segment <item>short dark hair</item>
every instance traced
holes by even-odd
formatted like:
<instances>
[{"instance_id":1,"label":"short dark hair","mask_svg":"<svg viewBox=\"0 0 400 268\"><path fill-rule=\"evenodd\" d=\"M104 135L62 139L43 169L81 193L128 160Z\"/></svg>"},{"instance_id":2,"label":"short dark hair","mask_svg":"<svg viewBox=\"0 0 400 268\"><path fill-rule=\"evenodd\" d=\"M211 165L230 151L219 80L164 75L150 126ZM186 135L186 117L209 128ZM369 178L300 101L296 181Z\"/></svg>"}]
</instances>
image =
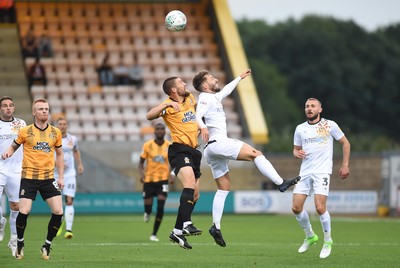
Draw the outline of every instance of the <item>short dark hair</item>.
<instances>
[{"instance_id":1,"label":"short dark hair","mask_svg":"<svg viewBox=\"0 0 400 268\"><path fill-rule=\"evenodd\" d=\"M11 100L13 103L13 101L12 97L6 96L2 96L0 99L0 106L4 100Z\"/></svg>"},{"instance_id":2,"label":"short dark hair","mask_svg":"<svg viewBox=\"0 0 400 268\"><path fill-rule=\"evenodd\" d=\"M202 70L193 78L192 82L193 86L197 91L202 92L201 87L202 83L206 80L205 76L211 73L207 70Z\"/></svg>"},{"instance_id":3,"label":"short dark hair","mask_svg":"<svg viewBox=\"0 0 400 268\"><path fill-rule=\"evenodd\" d=\"M168 78L164 81L162 86L164 93L168 95L168 97L171 93L171 88L175 86L175 82L178 77L170 77Z\"/></svg>"}]
</instances>

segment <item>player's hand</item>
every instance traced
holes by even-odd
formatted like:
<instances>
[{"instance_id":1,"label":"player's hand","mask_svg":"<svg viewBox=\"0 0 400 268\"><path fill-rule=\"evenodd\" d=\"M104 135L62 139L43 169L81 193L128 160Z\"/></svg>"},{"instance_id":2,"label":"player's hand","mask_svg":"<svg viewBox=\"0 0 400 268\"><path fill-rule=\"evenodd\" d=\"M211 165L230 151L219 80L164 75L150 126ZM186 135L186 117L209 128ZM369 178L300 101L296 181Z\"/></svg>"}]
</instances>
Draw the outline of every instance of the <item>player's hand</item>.
<instances>
[{"instance_id":1,"label":"player's hand","mask_svg":"<svg viewBox=\"0 0 400 268\"><path fill-rule=\"evenodd\" d=\"M78 168L78 174L81 175L82 175L84 171L84 167L81 165L79 165Z\"/></svg>"},{"instance_id":2,"label":"player's hand","mask_svg":"<svg viewBox=\"0 0 400 268\"><path fill-rule=\"evenodd\" d=\"M240 73L240 78L243 79L250 75L251 73L251 69L248 69L245 71L241 74Z\"/></svg>"},{"instance_id":3,"label":"player's hand","mask_svg":"<svg viewBox=\"0 0 400 268\"><path fill-rule=\"evenodd\" d=\"M349 174L349 167L347 166L342 166L339 171L340 178L343 179L341 180L347 179L347 178Z\"/></svg>"},{"instance_id":4,"label":"player's hand","mask_svg":"<svg viewBox=\"0 0 400 268\"><path fill-rule=\"evenodd\" d=\"M173 101L171 102L169 102L168 105L173 108L174 108L175 111L180 111L180 107L178 103Z\"/></svg>"},{"instance_id":5,"label":"player's hand","mask_svg":"<svg viewBox=\"0 0 400 268\"><path fill-rule=\"evenodd\" d=\"M13 155L7 152L4 152L1 157L3 161L4 160L5 160L12 156Z\"/></svg>"},{"instance_id":6,"label":"player's hand","mask_svg":"<svg viewBox=\"0 0 400 268\"><path fill-rule=\"evenodd\" d=\"M307 155L305 151L303 150L298 150L295 156L298 158L301 158L302 159L306 157Z\"/></svg>"},{"instance_id":7,"label":"player's hand","mask_svg":"<svg viewBox=\"0 0 400 268\"><path fill-rule=\"evenodd\" d=\"M203 141L203 144L207 144L209 140L209 135L208 128L204 127L206 128L202 128L201 131L201 137Z\"/></svg>"},{"instance_id":8,"label":"player's hand","mask_svg":"<svg viewBox=\"0 0 400 268\"><path fill-rule=\"evenodd\" d=\"M65 187L64 186L63 178L60 178L60 176L57 180L57 184L60 190L61 190Z\"/></svg>"}]
</instances>

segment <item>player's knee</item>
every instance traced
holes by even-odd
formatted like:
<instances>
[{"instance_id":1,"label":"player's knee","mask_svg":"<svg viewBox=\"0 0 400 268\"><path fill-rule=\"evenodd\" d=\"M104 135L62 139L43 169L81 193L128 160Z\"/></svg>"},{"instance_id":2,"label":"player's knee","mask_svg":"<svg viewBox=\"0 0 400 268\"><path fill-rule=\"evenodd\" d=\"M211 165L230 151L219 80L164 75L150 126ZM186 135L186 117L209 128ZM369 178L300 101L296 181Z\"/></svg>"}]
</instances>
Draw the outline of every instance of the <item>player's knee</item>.
<instances>
[{"instance_id":1,"label":"player's knee","mask_svg":"<svg viewBox=\"0 0 400 268\"><path fill-rule=\"evenodd\" d=\"M292 208L292 212L297 215L298 214L302 212L303 208L297 205L293 205Z\"/></svg>"},{"instance_id":2,"label":"player's knee","mask_svg":"<svg viewBox=\"0 0 400 268\"><path fill-rule=\"evenodd\" d=\"M10 209L13 211L18 211L19 209L19 203L15 202L10 202L9 205L10 205Z\"/></svg>"},{"instance_id":3,"label":"player's knee","mask_svg":"<svg viewBox=\"0 0 400 268\"><path fill-rule=\"evenodd\" d=\"M325 213L326 211L326 207L321 205L317 205L316 207L316 211L318 215L321 215Z\"/></svg>"}]
</instances>

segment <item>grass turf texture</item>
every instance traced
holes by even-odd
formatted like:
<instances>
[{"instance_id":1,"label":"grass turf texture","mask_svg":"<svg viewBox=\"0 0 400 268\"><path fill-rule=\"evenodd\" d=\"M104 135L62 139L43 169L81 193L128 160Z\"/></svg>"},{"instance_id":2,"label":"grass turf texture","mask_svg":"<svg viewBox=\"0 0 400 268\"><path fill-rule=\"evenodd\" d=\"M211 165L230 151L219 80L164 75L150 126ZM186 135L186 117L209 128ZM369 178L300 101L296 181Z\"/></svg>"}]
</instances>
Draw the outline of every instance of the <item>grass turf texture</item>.
<instances>
[{"instance_id":1,"label":"grass turf texture","mask_svg":"<svg viewBox=\"0 0 400 268\"><path fill-rule=\"evenodd\" d=\"M320 241L305 253L300 254L296 252L305 237L293 215L223 215L222 231L227 244L226 248L218 247L208 233L211 222L211 215L193 215L193 220L196 226L204 231L202 236L188 237L188 241L192 244L193 250L185 250L169 241L168 236L174 224L175 216L170 214L165 216L158 234L159 242L149 242L154 218L153 214L149 223L143 223L143 215L94 215L88 216L76 215L74 226L74 238L70 240L64 239L63 235L53 240L51 260L47 261L42 260L39 251L47 232L48 216L31 215L28 219L27 229L25 235L25 258L21 260L14 260L7 246L9 235L8 223L4 240L0 244L0 267L140 267L295 267L398 267L400 260L400 219L359 218L339 217L333 215L332 220L334 245L331 256L323 260L318 257L322 246L323 236L320 223L317 217L312 217L313 228L320 237Z\"/></svg>"}]
</instances>

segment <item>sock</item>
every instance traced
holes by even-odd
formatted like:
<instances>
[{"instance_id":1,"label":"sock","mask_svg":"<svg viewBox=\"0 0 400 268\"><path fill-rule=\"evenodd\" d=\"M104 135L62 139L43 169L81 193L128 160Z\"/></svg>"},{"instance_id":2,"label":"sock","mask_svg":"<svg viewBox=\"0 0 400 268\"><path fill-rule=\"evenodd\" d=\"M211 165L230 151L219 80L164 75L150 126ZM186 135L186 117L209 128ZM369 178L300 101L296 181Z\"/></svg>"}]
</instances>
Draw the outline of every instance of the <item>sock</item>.
<instances>
[{"instance_id":1,"label":"sock","mask_svg":"<svg viewBox=\"0 0 400 268\"><path fill-rule=\"evenodd\" d=\"M328 211L327 210L324 214L320 215L320 220L322 227L324 235L324 241L332 241L331 236L331 220L330 215Z\"/></svg>"},{"instance_id":2,"label":"sock","mask_svg":"<svg viewBox=\"0 0 400 268\"><path fill-rule=\"evenodd\" d=\"M24 232L26 228L27 223L27 219L29 215L30 214L24 214L20 212L19 212L16 219L16 228L18 240L19 242L23 242L24 240Z\"/></svg>"},{"instance_id":3,"label":"sock","mask_svg":"<svg viewBox=\"0 0 400 268\"><path fill-rule=\"evenodd\" d=\"M144 210L146 214L150 215L152 212L152 204L148 204L150 205L144 205Z\"/></svg>"},{"instance_id":4,"label":"sock","mask_svg":"<svg viewBox=\"0 0 400 268\"><path fill-rule=\"evenodd\" d=\"M153 232L152 235L156 235L161 224L164 213L164 210L165 200L158 200L157 203L157 211L153 228Z\"/></svg>"},{"instance_id":5,"label":"sock","mask_svg":"<svg viewBox=\"0 0 400 268\"><path fill-rule=\"evenodd\" d=\"M66 226L66 230L68 231L72 231L72 229L74 218L74 206L72 205L66 205L65 208L65 212L64 214Z\"/></svg>"},{"instance_id":6,"label":"sock","mask_svg":"<svg viewBox=\"0 0 400 268\"><path fill-rule=\"evenodd\" d=\"M301 213L297 214L296 213L296 218L301 227L304 231L306 235L306 238L309 238L314 236L314 231L313 233L312 227L310 222L308 213L304 210Z\"/></svg>"},{"instance_id":7,"label":"sock","mask_svg":"<svg viewBox=\"0 0 400 268\"><path fill-rule=\"evenodd\" d=\"M57 215L52 213L48 226L48 231L46 239L46 244L51 244L52 239L53 240L57 233L61 225L63 215Z\"/></svg>"},{"instance_id":8,"label":"sock","mask_svg":"<svg viewBox=\"0 0 400 268\"><path fill-rule=\"evenodd\" d=\"M16 224L16 219L17 217L19 212L17 211L10 210L9 222L10 226L10 231L11 237L12 237L17 235Z\"/></svg>"},{"instance_id":9,"label":"sock","mask_svg":"<svg viewBox=\"0 0 400 268\"><path fill-rule=\"evenodd\" d=\"M0 221L2 219L3 215L3 211L1 205L0 207ZM1 198L1 194L0 196Z\"/></svg>"},{"instance_id":10,"label":"sock","mask_svg":"<svg viewBox=\"0 0 400 268\"><path fill-rule=\"evenodd\" d=\"M270 161L266 159L264 155L260 155L255 158L254 161L255 164L261 173L272 181L277 185L281 185L283 182L283 180L277 172L273 166L270 162Z\"/></svg>"},{"instance_id":11,"label":"sock","mask_svg":"<svg viewBox=\"0 0 400 268\"><path fill-rule=\"evenodd\" d=\"M182 229L184 226L185 222L187 226L187 223L191 221L191 212L193 211L193 207L194 203L193 204L194 194L194 189L186 188L185 187L182 191L180 199L180 206L179 206L177 219L175 224L175 228L178 229Z\"/></svg>"},{"instance_id":12,"label":"sock","mask_svg":"<svg viewBox=\"0 0 400 268\"><path fill-rule=\"evenodd\" d=\"M224 206L226 198L229 193L229 191L221 190L217 190L217 191L214 196L212 210L212 214L213 222L215 225L217 229L221 229L221 227L220 225L224 209Z\"/></svg>"}]
</instances>

